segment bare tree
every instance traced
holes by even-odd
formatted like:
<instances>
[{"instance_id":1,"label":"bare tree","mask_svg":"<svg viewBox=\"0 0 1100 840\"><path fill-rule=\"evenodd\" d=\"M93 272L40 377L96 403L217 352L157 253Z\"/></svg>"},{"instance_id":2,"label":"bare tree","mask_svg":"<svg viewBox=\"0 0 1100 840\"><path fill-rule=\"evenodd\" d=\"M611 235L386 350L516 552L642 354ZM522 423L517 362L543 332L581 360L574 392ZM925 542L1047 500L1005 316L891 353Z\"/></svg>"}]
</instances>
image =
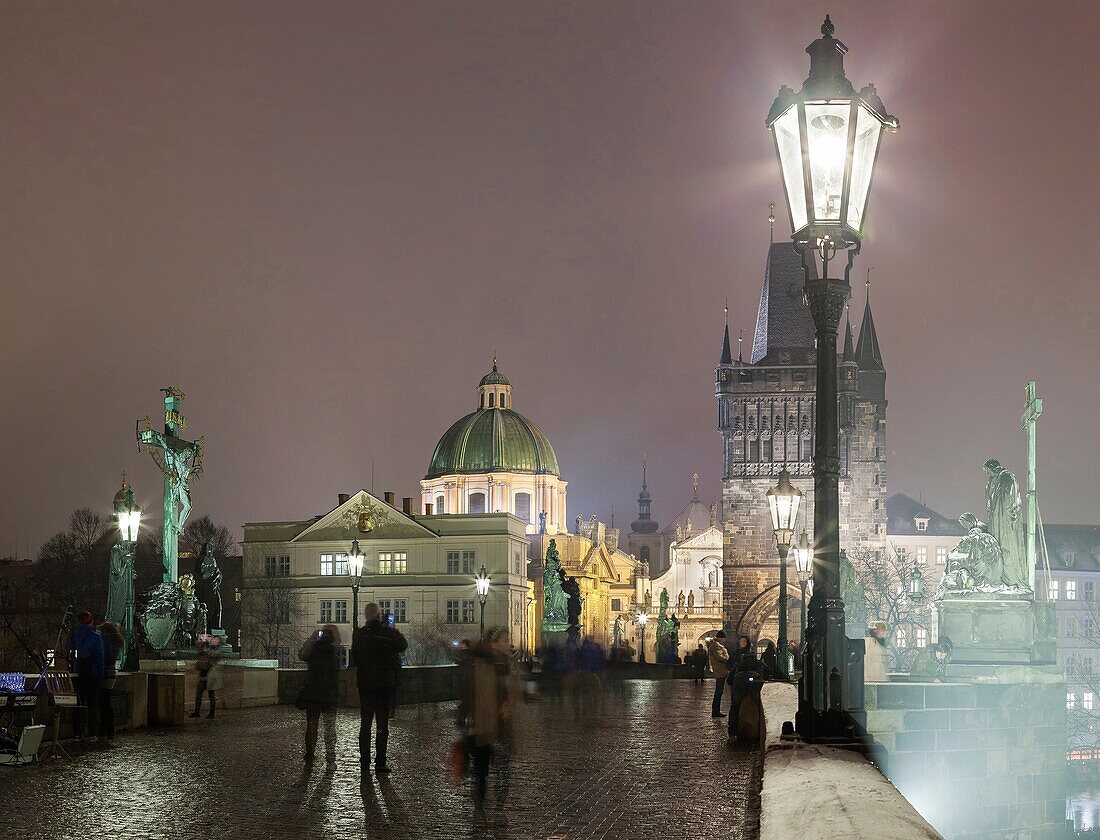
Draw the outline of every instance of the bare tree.
<instances>
[{"instance_id":1,"label":"bare tree","mask_svg":"<svg viewBox=\"0 0 1100 840\"><path fill-rule=\"evenodd\" d=\"M868 622L883 621L888 625L887 647L893 670L906 670L917 653L917 630L922 627L926 641L931 638L932 613L927 609L927 604L912 597L909 590L914 564L904 549L892 546L879 550L861 546L848 550L847 555L856 576L862 586L867 609Z\"/></svg>"},{"instance_id":2,"label":"bare tree","mask_svg":"<svg viewBox=\"0 0 1100 840\"><path fill-rule=\"evenodd\" d=\"M1091 600L1085 602L1084 610L1076 610L1067 617L1069 621L1067 636L1082 643L1074 651L1066 665L1067 679L1070 690L1076 694L1075 703L1067 709L1067 734L1070 748L1093 749L1100 741L1100 602ZM1086 692L1089 696L1087 708L1085 697Z\"/></svg>"},{"instance_id":3,"label":"bare tree","mask_svg":"<svg viewBox=\"0 0 1100 840\"><path fill-rule=\"evenodd\" d=\"M407 656L410 665L432 665L451 664L453 660L452 641L468 631L468 626L445 623L439 616L434 616L423 622L415 623L409 628L408 634L409 646Z\"/></svg>"},{"instance_id":4,"label":"bare tree","mask_svg":"<svg viewBox=\"0 0 1100 840\"><path fill-rule=\"evenodd\" d=\"M201 557L207 543L212 545L215 557L220 559L236 553L237 544L227 527L216 524L207 514L197 519L191 519L186 524L180 538L180 550L187 553L196 558Z\"/></svg>"},{"instance_id":5,"label":"bare tree","mask_svg":"<svg viewBox=\"0 0 1100 840\"><path fill-rule=\"evenodd\" d=\"M302 641L296 637L298 619L303 615L301 592L296 586L281 585L270 579L254 578L245 581L242 587L241 619L242 635L242 646L263 658L279 658L281 667L289 667L293 647Z\"/></svg>"},{"instance_id":6,"label":"bare tree","mask_svg":"<svg viewBox=\"0 0 1100 840\"><path fill-rule=\"evenodd\" d=\"M76 510L71 514L68 532L73 539L78 549L82 551L90 551L95 546L108 530L106 521L100 515L89 508L84 507Z\"/></svg>"},{"instance_id":7,"label":"bare tree","mask_svg":"<svg viewBox=\"0 0 1100 840\"><path fill-rule=\"evenodd\" d=\"M63 605L72 605L78 611L87 610L101 616L106 607L110 553L110 541L106 530L101 523L97 527L95 514L82 508L72 515L69 529L55 534L40 549L36 563L35 586L57 603ZM94 541L88 542L97 531L99 535Z\"/></svg>"}]
</instances>

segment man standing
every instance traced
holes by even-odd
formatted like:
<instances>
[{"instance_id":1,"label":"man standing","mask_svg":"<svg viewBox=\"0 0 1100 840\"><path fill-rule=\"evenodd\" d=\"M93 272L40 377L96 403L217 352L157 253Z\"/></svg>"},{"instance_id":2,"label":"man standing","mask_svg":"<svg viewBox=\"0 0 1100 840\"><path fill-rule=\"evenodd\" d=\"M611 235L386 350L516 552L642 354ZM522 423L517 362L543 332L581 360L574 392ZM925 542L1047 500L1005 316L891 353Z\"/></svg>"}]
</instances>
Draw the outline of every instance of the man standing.
<instances>
[{"instance_id":1,"label":"man standing","mask_svg":"<svg viewBox=\"0 0 1100 840\"><path fill-rule=\"evenodd\" d=\"M93 736L97 733L98 717L98 704L100 685L105 669L103 641L93 626L93 615L85 610L77 615L78 625L72 634L70 647L75 655L74 665L77 676L77 688L78 701L85 709L84 719L77 732L82 738L85 724L88 736Z\"/></svg>"},{"instance_id":2,"label":"man standing","mask_svg":"<svg viewBox=\"0 0 1100 840\"><path fill-rule=\"evenodd\" d=\"M712 718L718 718L727 716L721 712L721 702L727 677L729 673L729 652L725 645L726 634L724 630L718 630L714 637L707 641L707 653L710 669L715 678L715 686L712 704Z\"/></svg>"},{"instance_id":3,"label":"man standing","mask_svg":"<svg viewBox=\"0 0 1100 840\"><path fill-rule=\"evenodd\" d=\"M388 723L395 698L397 673L400 666L400 654L407 649L408 643L399 631L383 623L378 603L367 603L364 609L365 626L354 630L351 657L357 671L357 680L361 709L361 726L359 738L361 770L368 771L370 766L370 744L372 723L376 726L375 773L382 774L391 772L387 762Z\"/></svg>"}]
</instances>

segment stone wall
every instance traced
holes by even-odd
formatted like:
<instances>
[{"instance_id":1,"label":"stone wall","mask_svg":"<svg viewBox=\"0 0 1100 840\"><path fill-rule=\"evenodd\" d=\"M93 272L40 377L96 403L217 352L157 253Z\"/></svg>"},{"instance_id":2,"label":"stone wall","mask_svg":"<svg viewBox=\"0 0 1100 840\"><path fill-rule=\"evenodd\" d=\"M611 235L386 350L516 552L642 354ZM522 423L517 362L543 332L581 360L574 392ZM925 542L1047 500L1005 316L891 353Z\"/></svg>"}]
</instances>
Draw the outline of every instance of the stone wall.
<instances>
[{"instance_id":1,"label":"stone wall","mask_svg":"<svg viewBox=\"0 0 1100 840\"><path fill-rule=\"evenodd\" d=\"M905 796L946 838L1022 839L1061 835L1065 817L1065 681L1053 668L1013 669L984 675L987 681L966 683L890 683L866 685L867 728L877 742L871 757Z\"/></svg>"}]
</instances>

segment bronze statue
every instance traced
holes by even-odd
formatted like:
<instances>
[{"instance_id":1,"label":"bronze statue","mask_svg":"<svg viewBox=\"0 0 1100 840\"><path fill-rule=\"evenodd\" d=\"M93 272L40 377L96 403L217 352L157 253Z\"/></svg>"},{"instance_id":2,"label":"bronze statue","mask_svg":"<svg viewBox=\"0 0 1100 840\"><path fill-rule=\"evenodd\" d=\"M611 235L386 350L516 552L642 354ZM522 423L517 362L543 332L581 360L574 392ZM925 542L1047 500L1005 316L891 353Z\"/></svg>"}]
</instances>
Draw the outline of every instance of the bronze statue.
<instances>
[{"instance_id":1,"label":"bronze statue","mask_svg":"<svg viewBox=\"0 0 1100 840\"><path fill-rule=\"evenodd\" d=\"M995 459L990 459L983 466L989 476L986 492L987 505L989 514L989 531L1001 546L1003 565L1001 580L1005 586L1026 591L1030 590L1030 575L1024 541L1024 530L1021 512L1021 499L1015 476Z\"/></svg>"},{"instance_id":2,"label":"bronze statue","mask_svg":"<svg viewBox=\"0 0 1100 840\"><path fill-rule=\"evenodd\" d=\"M221 630L223 609L221 593L220 591L223 579L222 575L213 552L213 546L207 543L201 565L201 576L206 588L206 595L211 629Z\"/></svg>"}]
</instances>

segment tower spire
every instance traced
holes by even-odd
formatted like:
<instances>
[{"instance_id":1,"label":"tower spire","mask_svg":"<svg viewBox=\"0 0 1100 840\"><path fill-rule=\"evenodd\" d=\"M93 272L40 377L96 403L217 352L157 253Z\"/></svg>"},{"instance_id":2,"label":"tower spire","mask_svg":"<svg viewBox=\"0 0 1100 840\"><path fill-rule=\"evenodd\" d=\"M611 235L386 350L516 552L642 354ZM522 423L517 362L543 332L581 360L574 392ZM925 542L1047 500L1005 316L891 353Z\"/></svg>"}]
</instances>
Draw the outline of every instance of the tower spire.
<instances>
[{"instance_id":1,"label":"tower spire","mask_svg":"<svg viewBox=\"0 0 1100 840\"><path fill-rule=\"evenodd\" d=\"M743 329L739 331L738 346L739 346L738 353L738 363L743 363L742 351L743 339Z\"/></svg>"},{"instance_id":2,"label":"tower spire","mask_svg":"<svg viewBox=\"0 0 1100 840\"><path fill-rule=\"evenodd\" d=\"M845 362L852 362L856 361L855 351L853 345L853 336L850 319L850 305L846 304L845 308L846 312L846 324L842 360Z\"/></svg>"},{"instance_id":3,"label":"tower spire","mask_svg":"<svg viewBox=\"0 0 1100 840\"><path fill-rule=\"evenodd\" d=\"M652 534L658 530L658 523L651 516L651 497L647 488L647 458L643 454L643 477L642 488L638 496L638 518L631 525L631 532L641 534Z\"/></svg>"},{"instance_id":4,"label":"tower spire","mask_svg":"<svg viewBox=\"0 0 1100 840\"><path fill-rule=\"evenodd\" d=\"M769 202L769 214L768 219L770 227L770 245L774 245L774 227L776 219L774 211L775 209L775 202Z\"/></svg>"},{"instance_id":5,"label":"tower spire","mask_svg":"<svg viewBox=\"0 0 1100 840\"><path fill-rule=\"evenodd\" d=\"M863 317L855 350L855 358L861 371L866 370L885 371L872 314L869 296L870 290L870 269L869 267L866 282L867 293Z\"/></svg>"},{"instance_id":6,"label":"tower spire","mask_svg":"<svg viewBox=\"0 0 1100 840\"><path fill-rule=\"evenodd\" d=\"M725 307L725 320L723 346L720 361L720 365L728 365L732 363L728 324L728 298Z\"/></svg>"}]
</instances>

